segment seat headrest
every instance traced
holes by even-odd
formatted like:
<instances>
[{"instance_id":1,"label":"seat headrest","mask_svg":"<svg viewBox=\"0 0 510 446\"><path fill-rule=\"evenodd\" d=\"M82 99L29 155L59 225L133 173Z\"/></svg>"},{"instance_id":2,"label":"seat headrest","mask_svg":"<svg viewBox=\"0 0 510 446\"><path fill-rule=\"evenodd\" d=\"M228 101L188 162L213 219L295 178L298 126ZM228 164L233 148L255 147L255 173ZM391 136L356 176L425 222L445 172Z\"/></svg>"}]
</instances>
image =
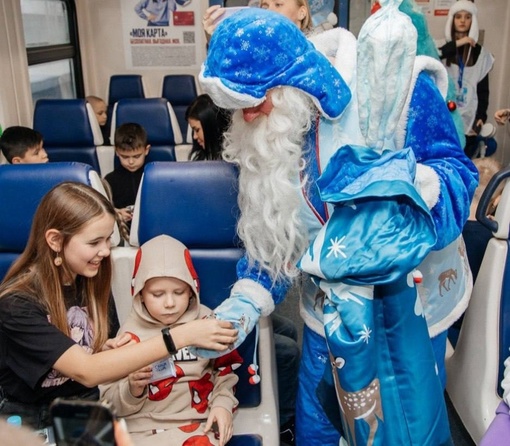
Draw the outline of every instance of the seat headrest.
<instances>
[{"instance_id":1,"label":"seat headrest","mask_svg":"<svg viewBox=\"0 0 510 446\"><path fill-rule=\"evenodd\" d=\"M108 104L112 105L120 99L131 98L144 98L145 94L142 76L137 74L131 74L127 75L114 75L110 77L108 96Z\"/></svg>"},{"instance_id":2,"label":"seat headrest","mask_svg":"<svg viewBox=\"0 0 510 446\"><path fill-rule=\"evenodd\" d=\"M112 122L112 129L111 140L114 141L115 128L125 123L136 123L142 126L146 130L148 137L148 143L152 145L173 145L182 143L182 137L178 122L174 112L169 102L163 98L147 98L145 99L122 99L117 102L114 108Z\"/></svg>"},{"instance_id":3,"label":"seat headrest","mask_svg":"<svg viewBox=\"0 0 510 446\"><path fill-rule=\"evenodd\" d=\"M200 248L226 248L239 246L236 234L236 224L239 211L237 201L237 170L234 165L221 161L197 161L195 162L161 162L149 163L145 168L131 230L133 244L141 244L160 234L168 234L184 243L189 249Z\"/></svg>"},{"instance_id":4,"label":"seat headrest","mask_svg":"<svg viewBox=\"0 0 510 446\"><path fill-rule=\"evenodd\" d=\"M36 102L34 113L34 118L33 127L43 135L44 143L45 147L86 147L102 145L103 139L100 128L91 106L85 99L41 99Z\"/></svg>"},{"instance_id":5,"label":"seat headrest","mask_svg":"<svg viewBox=\"0 0 510 446\"><path fill-rule=\"evenodd\" d=\"M173 107L180 106L187 106L197 98L197 91L194 75L166 75L163 80L162 97L168 99Z\"/></svg>"},{"instance_id":6,"label":"seat headrest","mask_svg":"<svg viewBox=\"0 0 510 446\"><path fill-rule=\"evenodd\" d=\"M56 185L65 181L75 181L91 185L90 177L93 170L89 165L80 163L68 162L60 163L0 165L0 207L1 211L0 222L0 251L7 251L22 252L27 242L34 214L43 196Z\"/></svg>"}]
</instances>

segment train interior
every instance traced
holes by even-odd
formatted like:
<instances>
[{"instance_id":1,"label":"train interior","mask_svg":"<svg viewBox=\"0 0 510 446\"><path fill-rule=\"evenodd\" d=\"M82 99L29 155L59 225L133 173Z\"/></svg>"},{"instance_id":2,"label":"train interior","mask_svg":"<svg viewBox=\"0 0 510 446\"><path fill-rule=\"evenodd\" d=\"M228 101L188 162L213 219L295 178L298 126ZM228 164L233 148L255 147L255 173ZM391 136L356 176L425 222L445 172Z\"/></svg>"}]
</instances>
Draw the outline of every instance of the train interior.
<instances>
[{"instance_id":1,"label":"train interior","mask_svg":"<svg viewBox=\"0 0 510 446\"><path fill-rule=\"evenodd\" d=\"M0 8L0 124L3 129L17 124L41 131L51 164L30 166L0 165L0 273L1 277L25 245L35 205L49 188L63 179L74 179L102 190L101 178L114 169L116 161L113 146L106 144L86 96L93 95L105 99L109 110L110 141L117 125L123 122L138 122L148 130L151 152L135 205L130 245L122 244L117 230L112 255L114 266L113 291L120 319L125 318L130 307L130 281L137 247L155 235L168 232L183 241L197 260L197 271L212 292L201 299L212 308L226 296L235 276L235 263L243 253L235 243L236 191L237 173L232 166L219 161L205 167L202 163L185 163L193 140L184 116L187 106L201 91L197 77L208 46L200 21L207 7L217 1L189 1L172 20L180 34L165 36L141 36L149 30L136 16L131 17L126 4L137 2L122 0L2 0ZM510 175L508 166L491 180L478 207L479 220L493 231L455 347L450 344L447 354L448 381L446 395L454 445L477 445L491 422L502 397L503 362L510 352L510 276L508 235L510 224L510 185L506 186L493 220L484 216L491 196ZM271 320L262 318L257 337L251 336L242 352L246 365L239 371L241 407L236 416L233 445L278 445L278 408ZM510 108L510 3L506 0L477 0L481 40L497 60L490 76L489 122L494 125L495 157L506 167L510 162L510 125L497 126L492 118L496 109ZM315 25L345 26L356 35L373 6L371 0L325 1L336 20L323 14ZM425 13L431 34L438 43L442 40L449 0L415 0ZM295 286L276 311L294 320L300 328L303 323L299 315L299 286ZM260 383L251 384L247 367L255 361L259 366ZM172 207L183 209L179 223L172 219ZM205 218L215 230L201 231L201 223ZM225 6L247 5L247 1L227 1ZM216 192L205 200L204 189ZM187 45L177 40L184 37Z\"/></svg>"}]
</instances>

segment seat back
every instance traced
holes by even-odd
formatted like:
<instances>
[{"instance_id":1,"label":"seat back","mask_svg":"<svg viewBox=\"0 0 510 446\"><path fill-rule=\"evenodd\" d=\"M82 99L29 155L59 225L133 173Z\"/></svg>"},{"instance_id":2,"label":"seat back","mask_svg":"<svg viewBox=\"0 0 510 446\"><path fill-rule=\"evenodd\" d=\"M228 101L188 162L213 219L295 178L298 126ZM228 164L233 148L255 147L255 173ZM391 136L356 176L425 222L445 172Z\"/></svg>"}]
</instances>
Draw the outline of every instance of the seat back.
<instances>
[{"instance_id":1,"label":"seat back","mask_svg":"<svg viewBox=\"0 0 510 446\"><path fill-rule=\"evenodd\" d=\"M185 144L191 144L192 140L188 131L188 124L185 118L185 114L188 107L197 97L197 90L194 76L189 74L175 74L163 76L162 97L167 99L170 103L175 112Z\"/></svg>"},{"instance_id":2,"label":"seat back","mask_svg":"<svg viewBox=\"0 0 510 446\"><path fill-rule=\"evenodd\" d=\"M486 216L490 200L499 185L510 176L510 166L493 177L483 193L477 211L477 219L494 233L489 242L474 286L470 302L465 314L458 340L453 353L447 360L447 390L451 400L460 418L473 440L478 444L495 415L495 411L501 400L502 395L501 382L503 378L504 362L510 354L510 254L509 238L510 218L510 183L506 184L494 218L490 219Z\"/></svg>"},{"instance_id":3,"label":"seat back","mask_svg":"<svg viewBox=\"0 0 510 446\"><path fill-rule=\"evenodd\" d=\"M238 215L237 194L237 170L233 165L220 161L170 163L160 162L151 163L146 166L135 206L131 230L131 248L119 247L112 251L114 276L113 292L121 320L126 317L131 307L130 287L136 247L156 236L166 234L180 240L189 248L201 285L201 302L213 309L230 295L230 289L237 279L236 264L244 253L236 236L236 224ZM233 444L278 444L278 420L276 399L277 395L273 335L269 318L261 318L257 349L256 331L252 332L237 350L245 362L236 371L240 379L235 390L240 406L235 415ZM250 374L248 368L253 362L258 357L260 383L253 385L249 383Z\"/></svg>"},{"instance_id":4,"label":"seat back","mask_svg":"<svg viewBox=\"0 0 510 446\"><path fill-rule=\"evenodd\" d=\"M114 141L115 128L125 123L136 123L142 126L146 130L148 137L148 142L151 146L146 162L159 161L176 161L175 144L182 144L182 138L177 119L170 104L166 99L160 98L147 98L145 99L122 99L118 101L114 107L112 118L112 124L111 141Z\"/></svg>"},{"instance_id":5,"label":"seat back","mask_svg":"<svg viewBox=\"0 0 510 446\"><path fill-rule=\"evenodd\" d=\"M41 199L52 188L63 181L74 181L87 184L104 193L104 189L97 173L88 164L69 162L57 162L44 164L30 164L0 165L0 206L2 210L0 214L0 279L4 277L6 272L12 263L25 248L29 235L34 214ZM120 237L117 229L114 235L113 244L119 244Z\"/></svg>"},{"instance_id":6,"label":"seat back","mask_svg":"<svg viewBox=\"0 0 510 446\"><path fill-rule=\"evenodd\" d=\"M121 75L112 75L110 78L108 92L108 105L112 106L121 99L134 98L145 98L145 91L143 83L142 76L137 74L123 74Z\"/></svg>"},{"instance_id":7,"label":"seat back","mask_svg":"<svg viewBox=\"0 0 510 446\"><path fill-rule=\"evenodd\" d=\"M103 139L100 128L91 106L83 99L42 99L37 101L34 109L33 128L42 134L44 147L51 162L71 161L89 164L95 170L100 174L100 168L96 148L103 143Z\"/></svg>"}]
</instances>

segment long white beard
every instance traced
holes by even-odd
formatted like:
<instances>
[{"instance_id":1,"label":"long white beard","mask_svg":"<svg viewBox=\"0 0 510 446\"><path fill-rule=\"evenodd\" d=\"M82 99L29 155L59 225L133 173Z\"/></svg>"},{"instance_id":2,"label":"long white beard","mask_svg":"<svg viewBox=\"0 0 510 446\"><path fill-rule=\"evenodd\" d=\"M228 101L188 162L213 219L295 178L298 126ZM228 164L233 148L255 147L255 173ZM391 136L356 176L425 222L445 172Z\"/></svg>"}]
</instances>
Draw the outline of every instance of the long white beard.
<instances>
[{"instance_id":1,"label":"long white beard","mask_svg":"<svg viewBox=\"0 0 510 446\"><path fill-rule=\"evenodd\" d=\"M239 203L241 214L238 224L238 233L245 246L249 262L257 261L265 268L274 280L294 277L297 273L295 265L308 245L308 233L299 216L301 201L301 189L300 172L305 165L302 158L304 137L309 129L313 115L313 106L309 98L297 90L287 87L274 89L271 98L274 107L268 116L262 114L250 123L245 122L241 110L234 113L230 130L225 136L224 159L239 165Z\"/></svg>"}]
</instances>

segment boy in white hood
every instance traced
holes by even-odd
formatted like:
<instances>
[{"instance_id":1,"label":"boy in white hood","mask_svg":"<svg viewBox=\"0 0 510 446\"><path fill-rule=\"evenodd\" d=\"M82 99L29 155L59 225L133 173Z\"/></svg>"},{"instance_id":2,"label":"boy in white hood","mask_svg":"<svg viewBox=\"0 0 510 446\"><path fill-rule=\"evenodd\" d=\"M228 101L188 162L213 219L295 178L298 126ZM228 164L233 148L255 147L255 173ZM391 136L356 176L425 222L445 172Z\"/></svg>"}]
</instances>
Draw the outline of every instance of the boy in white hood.
<instances>
[{"instance_id":1,"label":"boy in white hood","mask_svg":"<svg viewBox=\"0 0 510 446\"><path fill-rule=\"evenodd\" d=\"M233 390L239 378L232 372L242 363L242 358L235 350L215 360L203 359L193 355L185 348L178 351L168 359L144 368L119 381L100 387L102 400L108 400L113 404L118 416L125 418L134 442L137 446L149 445L184 445L188 439L209 438L210 444L222 446L228 442L233 432L233 413L238 403ZM179 241L164 234L152 239L141 246L136 257L133 276L132 292L134 296L133 305L129 316L119 332L129 332L135 342L152 337L163 329L210 315L212 311L199 302L199 282L188 249ZM213 422L217 425L217 433L212 430Z\"/></svg>"}]
</instances>

